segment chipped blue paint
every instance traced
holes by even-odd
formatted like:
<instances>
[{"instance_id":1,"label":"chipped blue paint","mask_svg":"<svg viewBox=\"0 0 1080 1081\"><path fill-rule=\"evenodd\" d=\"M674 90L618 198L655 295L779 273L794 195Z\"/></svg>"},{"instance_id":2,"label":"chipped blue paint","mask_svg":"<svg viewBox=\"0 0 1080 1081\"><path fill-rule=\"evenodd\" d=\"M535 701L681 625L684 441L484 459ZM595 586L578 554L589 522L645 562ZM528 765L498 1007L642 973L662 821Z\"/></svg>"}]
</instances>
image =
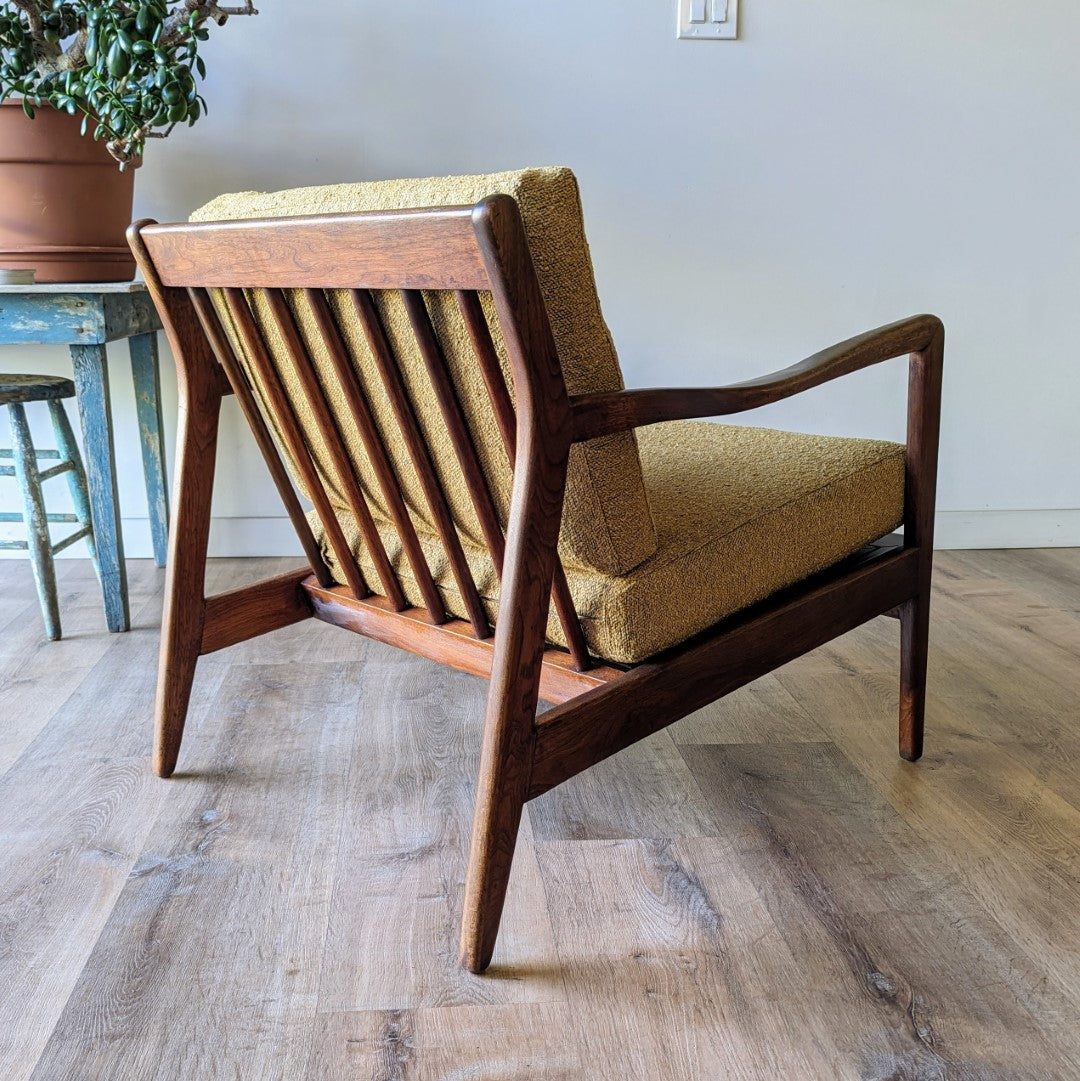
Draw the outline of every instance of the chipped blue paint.
<instances>
[{"instance_id":1,"label":"chipped blue paint","mask_svg":"<svg viewBox=\"0 0 1080 1081\"><path fill-rule=\"evenodd\" d=\"M54 565L46 510L31 436L23 403L13 403L8 406L12 429L15 473L24 499L24 518L27 528L27 540L36 587L48 637L53 640L61 639L61 631Z\"/></svg>"},{"instance_id":2,"label":"chipped blue paint","mask_svg":"<svg viewBox=\"0 0 1080 1081\"><path fill-rule=\"evenodd\" d=\"M0 345L61 344L70 346L86 455L86 473L109 630L127 630L130 625L128 597L116 485L115 458L105 342L129 338L150 519L157 565L164 566L168 528L168 507L156 337L160 322L146 288L126 286L120 289L103 284L100 292L82 288L69 292L21 287L6 291L0 286Z\"/></svg>"},{"instance_id":3,"label":"chipped blue paint","mask_svg":"<svg viewBox=\"0 0 1080 1081\"><path fill-rule=\"evenodd\" d=\"M124 631L130 628L130 618L118 497L108 372L104 345L73 345L71 349L75 387L87 457L87 475L90 501L105 601L106 622L111 631Z\"/></svg>"},{"instance_id":4,"label":"chipped blue paint","mask_svg":"<svg viewBox=\"0 0 1080 1081\"><path fill-rule=\"evenodd\" d=\"M162 436L163 428L160 395L160 377L156 333L135 335L129 341L137 413L142 449L145 482L156 564L163 568L166 563L169 516L165 457Z\"/></svg>"},{"instance_id":5,"label":"chipped blue paint","mask_svg":"<svg viewBox=\"0 0 1080 1081\"><path fill-rule=\"evenodd\" d=\"M0 294L0 342L7 344L95 344L107 340L104 303L96 303L90 296L47 293L22 293Z\"/></svg>"}]
</instances>

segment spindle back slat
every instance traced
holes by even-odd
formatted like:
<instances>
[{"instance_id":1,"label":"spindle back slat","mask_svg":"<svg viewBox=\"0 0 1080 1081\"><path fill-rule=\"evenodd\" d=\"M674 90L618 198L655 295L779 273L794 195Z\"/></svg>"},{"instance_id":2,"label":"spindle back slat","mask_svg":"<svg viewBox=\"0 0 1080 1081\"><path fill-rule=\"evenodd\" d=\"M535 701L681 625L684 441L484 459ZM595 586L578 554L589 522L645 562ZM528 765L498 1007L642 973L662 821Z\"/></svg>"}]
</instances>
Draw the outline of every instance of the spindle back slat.
<instances>
[{"instance_id":1,"label":"spindle back slat","mask_svg":"<svg viewBox=\"0 0 1080 1081\"><path fill-rule=\"evenodd\" d=\"M477 293L460 290L455 294L459 310L465 323L488 395L511 470L515 464L515 449L517 430L515 411L503 374L495 346ZM578 668L584 670L590 666L589 651L573 601L561 559L557 558L553 574L552 595L558 617L570 651Z\"/></svg>"},{"instance_id":2,"label":"spindle back slat","mask_svg":"<svg viewBox=\"0 0 1080 1081\"><path fill-rule=\"evenodd\" d=\"M456 394L437 338L421 293L406 290L402 295L414 335L429 378L431 382L484 537L497 572L501 577L505 548L503 532L461 404Z\"/></svg>"},{"instance_id":3,"label":"spindle back slat","mask_svg":"<svg viewBox=\"0 0 1080 1081\"><path fill-rule=\"evenodd\" d=\"M490 637L491 627L461 544L451 511L392 349L371 295L365 290L351 290L352 301L363 330L384 390L389 398L401 437L405 443L422 488L458 588L477 637Z\"/></svg>"},{"instance_id":4,"label":"spindle back slat","mask_svg":"<svg viewBox=\"0 0 1080 1081\"><path fill-rule=\"evenodd\" d=\"M408 564L425 603L425 607L435 622L440 624L446 621L447 613L425 558L414 526L405 503L400 483L380 435L362 387L352 363L340 328L322 290L306 289L305 293L341 389L345 402L378 480L381 491L403 547Z\"/></svg>"},{"instance_id":5,"label":"spindle back slat","mask_svg":"<svg viewBox=\"0 0 1080 1081\"><path fill-rule=\"evenodd\" d=\"M189 288L187 292L203 331L217 360L225 374L251 430L310 564L321 585L330 586L334 581L326 564L286 469L279 456L275 443L231 346L211 299L205 289Z\"/></svg>"},{"instance_id":6,"label":"spindle back slat","mask_svg":"<svg viewBox=\"0 0 1080 1081\"><path fill-rule=\"evenodd\" d=\"M323 444L329 453L339 484L377 570L383 593L398 612L408 606L404 594L349 459L347 450L333 417L314 368L298 331L287 301L280 290L264 290L263 294L293 369L299 380L307 407L314 420Z\"/></svg>"},{"instance_id":7,"label":"spindle back slat","mask_svg":"<svg viewBox=\"0 0 1080 1081\"><path fill-rule=\"evenodd\" d=\"M228 311L243 345L246 357L258 375L269 400L268 405L276 421L293 463L301 477L326 531L329 542L350 588L357 597L367 596L370 592L328 498L316 465L309 452L293 409L242 290L229 287L223 293Z\"/></svg>"}]
</instances>

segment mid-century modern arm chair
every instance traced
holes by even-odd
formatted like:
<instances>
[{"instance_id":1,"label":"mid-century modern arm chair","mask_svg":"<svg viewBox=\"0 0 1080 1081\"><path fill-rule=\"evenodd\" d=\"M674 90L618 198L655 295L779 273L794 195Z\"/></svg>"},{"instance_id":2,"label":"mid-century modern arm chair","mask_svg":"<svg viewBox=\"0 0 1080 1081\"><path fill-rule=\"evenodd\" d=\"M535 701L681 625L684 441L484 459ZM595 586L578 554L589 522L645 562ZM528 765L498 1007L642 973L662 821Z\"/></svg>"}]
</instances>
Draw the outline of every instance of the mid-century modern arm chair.
<instances>
[{"instance_id":1,"label":"mid-century modern arm chair","mask_svg":"<svg viewBox=\"0 0 1080 1081\"><path fill-rule=\"evenodd\" d=\"M169 333L179 369L181 408L176 490L158 689L154 770L165 777L175 769L197 657L311 616L490 679L462 933L463 962L478 973L492 956L523 804L617 751L876 615L897 616L901 627L900 754L911 761L921 754L943 330L936 317L918 316L857 337L761 379L720 388L626 391L597 301L575 179L565 168L221 197L184 224L136 223L129 238ZM303 545L310 567L221 595L204 597L203 586L220 402L235 393ZM908 446L690 421L753 409L876 363L909 354ZM555 705L537 716L538 697Z\"/></svg>"}]
</instances>

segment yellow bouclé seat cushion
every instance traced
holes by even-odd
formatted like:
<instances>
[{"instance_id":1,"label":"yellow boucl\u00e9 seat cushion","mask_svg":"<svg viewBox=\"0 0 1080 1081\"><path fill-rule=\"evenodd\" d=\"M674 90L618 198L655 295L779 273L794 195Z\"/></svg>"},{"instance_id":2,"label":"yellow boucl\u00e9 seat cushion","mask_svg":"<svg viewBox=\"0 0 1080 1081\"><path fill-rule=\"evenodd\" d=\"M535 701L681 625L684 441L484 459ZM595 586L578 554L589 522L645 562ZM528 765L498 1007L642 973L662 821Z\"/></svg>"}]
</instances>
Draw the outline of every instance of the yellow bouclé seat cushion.
<instances>
[{"instance_id":1,"label":"yellow boucl\u00e9 seat cushion","mask_svg":"<svg viewBox=\"0 0 1080 1081\"><path fill-rule=\"evenodd\" d=\"M590 649L599 657L620 663L635 664L712 626L721 619L823 569L896 528L904 516L905 448L892 442L818 436L704 422L676 422L639 429L638 436L644 481L657 538L657 551L629 573L616 575L568 567L568 580ZM449 612L464 617L465 610L437 541L428 536L423 541ZM492 619L497 612L498 585L488 556L472 545L466 552ZM385 535L411 603L423 604L390 531ZM366 576L374 580L374 567L361 548L355 523L346 516L343 523ZM550 642L566 645L556 618L547 627ZM343 580L317 524L313 521L336 580Z\"/></svg>"},{"instance_id":2,"label":"yellow boucl\u00e9 seat cushion","mask_svg":"<svg viewBox=\"0 0 1080 1081\"><path fill-rule=\"evenodd\" d=\"M566 168L540 168L484 175L395 180L296 189L272 193L244 192L220 196L191 215L193 221L205 221L472 205L493 194L512 195L520 208L569 394L614 391L624 387L617 356L599 306L576 180ZM634 433L622 433L572 448L559 553L568 565L613 574L626 573L657 551ZM503 523L507 520L512 477L465 326L451 294L425 293L432 320L476 442L478 454ZM395 353L463 540L482 546L482 534L399 295L387 292L374 298ZM329 296L418 529L435 532L434 523L376 373L364 337L346 296L332 292ZM335 379L306 300L292 290L286 294L375 517L385 523L391 518ZM348 504L312 417L304 407L301 387L263 298L248 295L255 319L269 343L271 353L333 505L345 515ZM509 364L489 294L480 296L509 387ZM216 302L227 332L237 346L236 331L218 296ZM269 413L259 380L245 364L265 413ZM271 429L279 431L273 415L269 415Z\"/></svg>"}]
</instances>

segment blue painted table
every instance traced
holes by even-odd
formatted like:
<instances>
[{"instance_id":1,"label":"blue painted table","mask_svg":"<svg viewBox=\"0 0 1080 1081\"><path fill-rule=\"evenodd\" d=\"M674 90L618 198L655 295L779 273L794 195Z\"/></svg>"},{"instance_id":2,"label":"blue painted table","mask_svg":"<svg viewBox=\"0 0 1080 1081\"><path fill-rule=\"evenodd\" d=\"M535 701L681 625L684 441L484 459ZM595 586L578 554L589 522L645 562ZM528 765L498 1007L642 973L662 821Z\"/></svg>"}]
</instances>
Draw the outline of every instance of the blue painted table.
<instances>
[{"instance_id":1,"label":"blue painted table","mask_svg":"<svg viewBox=\"0 0 1080 1081\"><path fill-rule=\"evenodd\" d=\"M107 625L111 631L125 631L131 626L118 499L106 343L128 338L155 559L158 566L165 566L168 528L168 506L161 410L157 334L161 324L145 286L136 282L50 285L0 285L0 345L62 344L70 347L78 407L84 437L87 478L105 599Z\"/></svg>"}]
</instances>

